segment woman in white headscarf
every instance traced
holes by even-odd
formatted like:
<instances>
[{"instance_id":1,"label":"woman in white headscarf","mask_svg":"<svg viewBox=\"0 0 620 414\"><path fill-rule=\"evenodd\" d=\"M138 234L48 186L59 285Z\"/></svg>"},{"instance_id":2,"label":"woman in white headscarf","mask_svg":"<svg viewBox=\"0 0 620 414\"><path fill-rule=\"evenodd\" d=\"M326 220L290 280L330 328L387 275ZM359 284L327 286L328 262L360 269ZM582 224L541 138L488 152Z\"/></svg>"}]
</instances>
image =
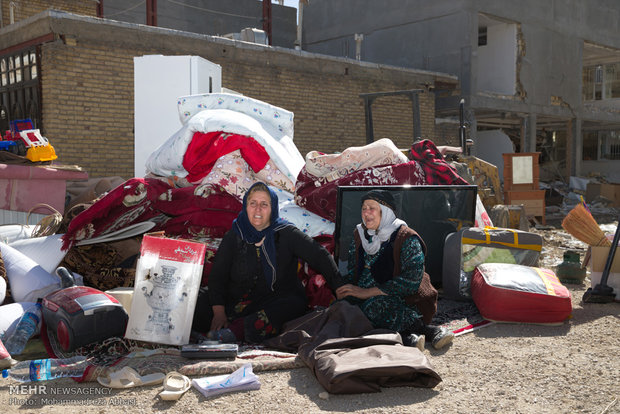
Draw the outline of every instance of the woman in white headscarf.
<instances>
[{"instance_id":1,"label":"woman in white headscarf","mask_svg":"<svg viewBox=\"0 0 620 414\"><path fill-rule=\"evenodd\" d=\"M336 296L360 307L375 327L393 330L401 333L404 345L413 346L423 350L426 342L430 343L438 350L451 343L454 337L453 333L445 329L425 323L419 305L412 304L408 299L415 295L423 285L430 286L430 281L424 271L426 247L420 236L403 221L396 217L396 203L390 192L385 190L371 190L362 197L362 222L356 226L349 250L348 271L343 278L344 285L336 289Z\"/></svg>"}]
</instances>

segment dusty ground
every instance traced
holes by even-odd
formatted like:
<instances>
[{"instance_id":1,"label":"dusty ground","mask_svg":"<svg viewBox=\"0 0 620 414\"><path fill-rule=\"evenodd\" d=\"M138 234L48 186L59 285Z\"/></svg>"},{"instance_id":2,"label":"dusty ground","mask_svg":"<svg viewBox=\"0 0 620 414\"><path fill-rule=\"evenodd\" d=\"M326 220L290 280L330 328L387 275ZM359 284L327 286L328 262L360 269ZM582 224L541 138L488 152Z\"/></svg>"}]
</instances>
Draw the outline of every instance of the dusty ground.
<instances>
[{"instance_id":1,"label":"dusty ground","mask_svg":"<svg viewBox=\"0 0 620 414\"><path fill-rule=\"evenodd\" d=\"M51 387L63 387L74 394L66 397L40 395L31 390L19 395L8 386L18 383L0 379L0 405L6 413L41 412L46 413L122 412L149 413L154 411L216 413L276 413L358 412L365 413L488 413L620 413L620 303L604 304L583 304L581 299L590 282L587 278L583 285L566 285L572 293L573 315L569 321L559 326L548 326L517 324L496 324L456 338L450 348L440 351L427 348L425 352L443 380L435 389L405 388L385 388L381 393L354 395L327 395L307 368L273 372L257 373L261 382L261 390L219 396L209 400L192 388L177 402L162 402L157 395L163 387L155 386L124 390L106 390L107 394L96 394L102 390L98 383L77 384L67 378L47 383ZM545 240L539 266L552 268L561 262L563 251L568 248L585 251L585 245L560 230L541 231ZM44 397L68 400L39 404Z\"/></svg>"}]
</instances>

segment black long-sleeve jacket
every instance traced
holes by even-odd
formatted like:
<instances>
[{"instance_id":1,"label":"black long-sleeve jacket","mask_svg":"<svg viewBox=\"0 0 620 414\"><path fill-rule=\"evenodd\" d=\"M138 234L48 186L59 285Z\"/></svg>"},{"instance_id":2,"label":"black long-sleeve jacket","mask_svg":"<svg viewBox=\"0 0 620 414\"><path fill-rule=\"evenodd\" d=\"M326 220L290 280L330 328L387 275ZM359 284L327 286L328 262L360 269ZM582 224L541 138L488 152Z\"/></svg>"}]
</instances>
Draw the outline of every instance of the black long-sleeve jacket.
<instances>
[{"instance_id":1,"label":"black long-sleeve jacket","mask_svg":"<svg viewBox=\"0 0 620 414\"><path fill-rule=\"evenodd\" d=\"M237 303L243 298L244 294L260 292L271 295L293 294L299 296L301 300L307 301L304 288L297 275L298 265L298 259L302 259L310 265L314 270L323 275L331 288L335 289L342 284L337 266L329 252L317 242L293 226L286 226L275 233L276 258L276 278L273 293L266 288L261 265L257 257L256 246L242 240L234 230L230 230L224 237L215 256L208 282L209 298L211 305L224 305L228 307Z\"/></svg>"}]
</instances>

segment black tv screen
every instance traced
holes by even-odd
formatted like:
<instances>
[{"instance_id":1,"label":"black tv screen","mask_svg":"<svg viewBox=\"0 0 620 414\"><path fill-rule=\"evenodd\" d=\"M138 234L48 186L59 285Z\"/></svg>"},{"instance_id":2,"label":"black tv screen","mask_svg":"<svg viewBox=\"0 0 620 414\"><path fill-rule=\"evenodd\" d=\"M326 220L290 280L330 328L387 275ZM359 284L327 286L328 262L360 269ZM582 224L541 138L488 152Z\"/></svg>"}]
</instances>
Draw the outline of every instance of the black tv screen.
<instances>
[{"instance_id":1,"label":"black tv screen","mask_svg":"<svg viewBox=\"0 0 620 414\"><path fill-rule=\"evenodd\" d=\"M372 189L381 189L390 191L395 198L397 209L396 213L397 217L403 220L422 237L427 247L426 262L426 270L430 277L432 283L436 288L441 287L444 244L447 235L458 230L463 227L474 227L477 190L476 185L436 185L414 186L400 185L398 186L338 186L337 205L337 211L334 236L335 240L335 250L334 255L341 272L346 272L348 257L348 252L355 227L361 220L361 198L364 194Z\"/></svg>"}]
</instances>

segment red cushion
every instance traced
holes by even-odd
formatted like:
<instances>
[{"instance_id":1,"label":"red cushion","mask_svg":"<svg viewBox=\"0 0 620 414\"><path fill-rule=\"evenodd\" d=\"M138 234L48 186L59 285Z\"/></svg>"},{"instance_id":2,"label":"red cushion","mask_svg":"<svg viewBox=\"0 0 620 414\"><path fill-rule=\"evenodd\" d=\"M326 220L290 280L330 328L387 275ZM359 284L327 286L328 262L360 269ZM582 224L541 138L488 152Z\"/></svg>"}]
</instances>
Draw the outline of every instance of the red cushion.
<instances>
[{"instance_id":1,"label":"red cushion","mask_svg":"<svg viewBox=\"0 0 620 414\"><path fill-rule=\"evenodd\" d=\"M499 263L486 263L478 266L475 270L471 284L472 297L482 316L488 320L504 322L519 322L549 324L557 324L562 322L570 316L572 311L571 297L569 291L561 283L552 270L513 264Z\"/></svg>"}]
</instances>

